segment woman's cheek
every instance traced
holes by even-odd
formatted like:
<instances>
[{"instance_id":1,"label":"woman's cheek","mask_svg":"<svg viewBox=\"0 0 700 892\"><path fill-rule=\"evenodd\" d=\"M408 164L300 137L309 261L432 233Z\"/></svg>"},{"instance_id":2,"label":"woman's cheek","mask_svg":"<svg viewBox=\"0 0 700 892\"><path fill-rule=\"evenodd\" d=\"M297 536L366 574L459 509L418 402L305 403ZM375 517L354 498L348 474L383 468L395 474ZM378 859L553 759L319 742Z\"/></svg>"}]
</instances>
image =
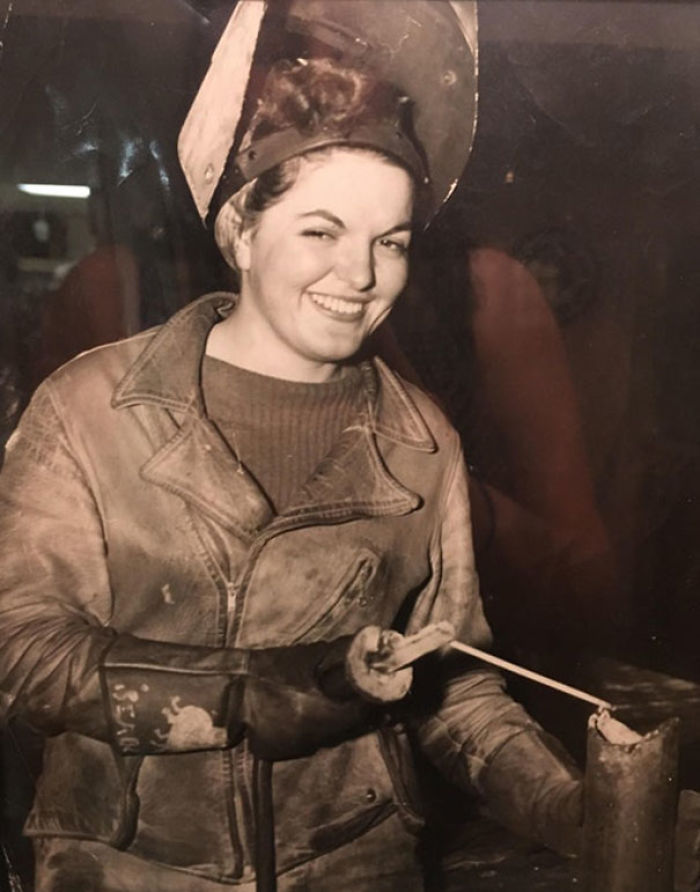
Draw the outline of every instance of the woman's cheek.
<instances>
[{"instance_id":1,"label":"woman's cheek","mask_svg":"<svg viewBox=\"0 0 700 892\"><path fill-rule=\"evenodd\" d=\"M328 250L320 250L311 246L304 246L293 259L293 264L286 268L295 270L295 278L302 283L314 283L331 271L333 267L332 259Z\"/></svg>"},{"instance_id":2,"label":"woman's cheek","mask_svg":"<svg viewBox=\"0 0 700 892\"><path fill-rule=\"evenodd\" d=\"M383 269L382 271L383 291L391 302L395 301L403 290L408 280L408 262L406 257L399 257L387 263L382 264Z\"/></svg>"}]
</instances>

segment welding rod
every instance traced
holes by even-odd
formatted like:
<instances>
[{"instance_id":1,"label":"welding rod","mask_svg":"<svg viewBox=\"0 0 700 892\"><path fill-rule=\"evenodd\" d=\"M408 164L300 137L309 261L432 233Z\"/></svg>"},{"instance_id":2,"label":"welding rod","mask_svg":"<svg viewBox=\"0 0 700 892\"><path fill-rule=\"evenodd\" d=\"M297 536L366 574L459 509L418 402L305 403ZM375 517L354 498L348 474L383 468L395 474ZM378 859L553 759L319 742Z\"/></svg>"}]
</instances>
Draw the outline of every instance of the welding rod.
<instances>
[{"instance_id":1,"label":"welding rod","mask_svg":"<svg viewBox=\"0 0 700 892\"><path fill-rule=\"evenodd\" d=\"M504 670L523 677L540 684L547 686L560 692L596 705L600 709L610 710L614 707L610 703L581 690L510 662L480 649L455 641L450 641L447 646L460 652L467 654Z\"/></svg>"},{"instance_id":2,"label":"welding rod","mask_svg":"<svg viewBox=\"0 0 700 892\"><path fill-rule=\"evenodd\" d=\"M393 673L403 669L430 652L448 647L568 695L593 704L600 709L612 710L610 703L581 690L505 660L490 653L455 640L455 629L449 621L442 621L427 626L415 634L404 638L375 629L378 642L378 649L368 652L363 649L361 663L365 662L374 669L386 673Z\"/></svg>"}]
</instances>

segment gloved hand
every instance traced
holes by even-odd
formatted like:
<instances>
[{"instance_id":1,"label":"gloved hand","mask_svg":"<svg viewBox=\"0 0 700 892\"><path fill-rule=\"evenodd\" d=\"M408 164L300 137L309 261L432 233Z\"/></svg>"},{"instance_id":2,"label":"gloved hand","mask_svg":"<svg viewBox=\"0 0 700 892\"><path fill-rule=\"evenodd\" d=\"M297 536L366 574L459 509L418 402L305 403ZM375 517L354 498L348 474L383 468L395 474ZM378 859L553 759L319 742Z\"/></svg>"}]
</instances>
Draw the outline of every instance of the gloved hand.
<instances>
[{"instance_id":1,"label":"gloved hand","mask_svg":"<svg viewBox=\"0 0 700 892\"><path fill-rule=\"evenodd\" d=\"M234 736L246 734L252 751L260 757L273 761L308 755L323 746L331 746L367 730L380 719L380 711L353 689L345 677L345 660L353 637L349 636L329 642L248 651L246 670L231 681L228 711ZM333 678L333 697L324 691L324 680Z\"/></svg>"},{"instance_id":2,"label":"gloved hand","mask_svg":"<svg viewBox=\"0 0 700 892\"><path fill-rule=\"evenodd\" d=\"M359 642L364 653L367 628L353 637L347 636L334 641L257 650L193 647L120 636L104 655L100 669L111 728L111 740L123 754L167 752L229 747L246 735L255 754L270 760L296 758L366 731L381 719L381 709L362 696L348 668L347 652ZM409 689L404 678L401 684L382 684L381 702L400 698ZM381 630L369 627L377 638Z\"/></svg>"},{"instance_id":3,"label":"gloved hand","mask_svg":"<svg viewBox=\"0 0 700 892\"><path fill-rule=\"evenodd\" d=\"M249 651L247 672L232 683L229 711L246 729L251 748L256 755L272 761L307 755L322 746L329 746L368 730L382 719L380 705L401 699L409 691L413 671L409 668L389 673L373 669L368 656L391 644L395 645L404 638L397 632L369 625L353 636L347 636L328 642Z\"/></svg>"}]
</instances>

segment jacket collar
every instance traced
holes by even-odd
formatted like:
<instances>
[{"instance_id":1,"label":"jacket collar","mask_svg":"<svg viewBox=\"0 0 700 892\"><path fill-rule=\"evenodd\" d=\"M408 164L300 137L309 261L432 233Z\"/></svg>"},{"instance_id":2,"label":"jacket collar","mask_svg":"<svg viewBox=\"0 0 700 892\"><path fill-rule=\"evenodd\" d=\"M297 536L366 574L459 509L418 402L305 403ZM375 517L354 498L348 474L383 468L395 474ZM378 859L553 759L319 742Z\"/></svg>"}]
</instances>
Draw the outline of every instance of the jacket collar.
<instances>
[{"instance_id":1,"label":"jacket collar","mask_svg":"<svg viewBox=\"0 0 700 892\"><path fill-rule=\"evenodd\" d=\"M235 306L235 295L224 291L204 296L188 305L157 330L153 338L116 388L112 402L115 408L144 404L155 404L167 409L203 417L205 413L200 383L200 370L207 337L214 324L224 318ZM432 452L436 449L435 441L419 411L400 380L380 359L365 364L363 378L367 400L368 422L374 432L386 438L419 451Z\"/></svg>"},{"instance_id":2,"label":"jacket collar","mask_svg":"<svg viewBox=\"0 0 700 892\"><path fill-rule=\"evenodd\" d=\"M113 396L112 405L117 408L142 404L153 404L177 411L203 416L205 412L200 383L200 368L207 337L214 324L224 318L234 306L234 296L223 292L217 292L194 301L178 312L156 331L152 339L118 385Z\"/></svg>"},{"instance_id":3,"label":"jacket collar","mask_svg":"<svg viewBox=\"0 0 700 892\"><path fill-rule=\"evenodd\" d=\"M180 424L164 428L163 442L141 469L142 478L173 491L221 524L249 540L264 529L265 537L296 527L318 523L336 523L363 516L405 515L419 506L420 498L389 473L377 448L376 435L415 450L432 453L437 446L418 409L398 378L379 359L362 364L365 398L363 423L346 430L282 515L275 516L262 491L237 460L206 416L200 384L200 368L208 331L234 307L235 296L218 292L192 303L162 326L114 391L113 404L116 408L147 404L185 415Z\"/></svg>"}]
</instances>

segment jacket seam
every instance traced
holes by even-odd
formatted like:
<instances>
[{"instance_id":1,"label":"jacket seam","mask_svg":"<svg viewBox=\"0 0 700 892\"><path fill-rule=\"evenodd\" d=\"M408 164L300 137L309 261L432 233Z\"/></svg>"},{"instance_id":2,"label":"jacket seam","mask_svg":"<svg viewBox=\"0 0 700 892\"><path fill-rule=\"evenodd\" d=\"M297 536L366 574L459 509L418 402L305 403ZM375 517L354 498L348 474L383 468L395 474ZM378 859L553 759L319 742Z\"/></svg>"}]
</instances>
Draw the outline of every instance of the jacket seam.
<instances>
[{"instance_id":1,"label":"jacket seam","mask_svg":"<svg viewBox=\"0 0 700 892\"><path fill-rule=\"evenodd\" d=\"M190 493L192 502L226 529L232 530L241 537L242 540L250 543L255 537L256 531L233 523L230 518L224 516L215 508L210 503L205 501ZM183 495L183 491L179 488L166 481L159 481L157 485L178 498L186 502ZM152 484L153 482L143 472L143 467L139 472L139 476L147 483Z\"/></svg>"},{"instance_id":2,"label":"jacket seam","mask_svg":"<svg viewBox=\"0 0 700 892\"><path fill-rule=\"evenodd\" d=\"M197 524L189 506L186 506L186 523L197 544L196 552L200 558L209 577L217 592L217 616L215 630L215 646L222 648L225 644L229 610L228 603L229 593L228 589L229 577L221 566L207 543L197 528Z\"/></svg>"},{"instance_id":3,"label":"jacket seam","mask_svg":"<svg viewBox=\"0 0 700 892\"><path fill-rule=\"evenodd\" d=\"M209 670L205 669L183 668L167 666L162 666L151 663L129 662L118 662L112 663L106 657L103 665L105 669L134 669L143 670L151 672L161 672L165 674L172 675L203 676L222 676L226 677L235 675L246 674L244 670L240 669L213 669Z\"/></svg>"},{"instance_id":4,"label":"jacket seam","mask_svg":"<svg viewBox=\"0 0 700 892\"><path fill-rule=\"evenodd\" d=\"M444 514L448 499L459 469L463 459L460 443L456 433L453 433L453 447L454 453L451 460L451 464L448 467L448 473L445 474L440 501L440 510L435 516L441 519Z\"/></svg>"}]
</instances>

